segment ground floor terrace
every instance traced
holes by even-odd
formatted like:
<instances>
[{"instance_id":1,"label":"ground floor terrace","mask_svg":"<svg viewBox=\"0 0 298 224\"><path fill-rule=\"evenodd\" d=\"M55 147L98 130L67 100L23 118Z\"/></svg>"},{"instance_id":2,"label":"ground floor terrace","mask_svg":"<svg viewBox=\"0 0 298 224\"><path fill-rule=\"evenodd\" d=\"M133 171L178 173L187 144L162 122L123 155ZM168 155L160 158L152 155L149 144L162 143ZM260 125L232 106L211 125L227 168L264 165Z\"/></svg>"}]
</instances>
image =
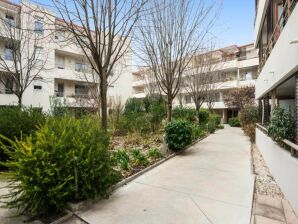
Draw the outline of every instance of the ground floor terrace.
<instances>
[{"instance_id":1,"label":"ground floor terrace","mask_svg":"<svg viewBox=\"0 0 298 224\"><path fill-rule=\"evenodd\" d=\"M274 177L284 193L291 203L297 214L298 210L298 193L297 189L298 183L297 175L298 167L298 160L297 156L298 152L298 98L298 71L296 73L268 92L258 98L259 111L261 115L259 120L259 124L257 124L256 135L256 143L261 152L262 153L267 164ZM290 136L280 140L278 144L268 136L268 130L267 128L275 108L282 108L286 111L291 114L295 126L295 130L293 130L293 138Z\"/></svg>"}]
</instances>

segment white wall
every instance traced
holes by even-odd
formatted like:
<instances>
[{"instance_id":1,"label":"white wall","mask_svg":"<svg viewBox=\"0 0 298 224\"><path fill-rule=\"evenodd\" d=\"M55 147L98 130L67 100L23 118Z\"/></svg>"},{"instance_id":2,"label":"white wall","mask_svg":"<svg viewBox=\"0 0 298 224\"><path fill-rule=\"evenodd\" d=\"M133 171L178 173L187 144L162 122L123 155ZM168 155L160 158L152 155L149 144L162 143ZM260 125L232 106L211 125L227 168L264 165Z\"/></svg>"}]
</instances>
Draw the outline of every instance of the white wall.
<instances>
[{"instance_id":1,"label":"white wall","mask_svg":"<svg viewBox=\"0 0 298 224\"><path fill-rule=\"evenodd\" d=\"M269 0L259 0L258 3L257 14L255 20L255 41L259 40L258 39L258 38L260 31L261 24L264 18L265 14L265 9L266 9L269 2ZM257 44L257 42L255 42L255 47Z\"/></svg>"},{"instance_id":2,"label":"white wall","mask_svg":"<svg viewBox=\"0 0 298 224\"><path fill-rule=\"evenodd\" d=\"M257 128L256 131L256 144L263 156L266 163L269 168L271 173L282 190L286 197L290 202L297 215L298 213L298 180L297 176L298 166L298 159L291 156L290 152L285 150L276 143L269 137Z\"/></svg>"},{"instance_id":3,"label":"white wall","mask_svg":"<svg viewBox=\"0 0 298 224\"><path fill-rule=\"evenodd\" d=\"M256 82L256 98L261 98L266 94L284 81L291 76L294 72L298 70L298 44L290 44L291 41L298 40L298 30L297 26L298 16L298 6L297 4L279 38L270 55Z\"/></svg>"}]
</instances>

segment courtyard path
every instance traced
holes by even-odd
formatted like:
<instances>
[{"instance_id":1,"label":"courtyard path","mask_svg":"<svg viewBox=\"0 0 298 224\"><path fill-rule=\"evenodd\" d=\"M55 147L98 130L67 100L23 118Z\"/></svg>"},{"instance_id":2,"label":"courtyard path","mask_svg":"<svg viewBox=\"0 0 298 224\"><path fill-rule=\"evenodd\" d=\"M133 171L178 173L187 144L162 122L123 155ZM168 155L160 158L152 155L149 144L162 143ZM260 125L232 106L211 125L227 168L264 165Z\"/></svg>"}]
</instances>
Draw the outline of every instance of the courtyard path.
<instances>
[{"instance_id":1,"label":"courtyard path","mask_svg":"<svg viewBox=\"0 0 298 224\"><path fill-rule=\"evenodd\" d=\"M254 178L251 173L250 156L250 144L249 139L245 136L240 128L233 128L226 126L224 130L220 130L190 148L183 153L155 168L115 191L109 199L101 201L90 206L87 210L78 212L79 216L88 223L119 224L239 224L250 224L250 219L254 184ZM74 219L64 223L76 223Z\"/></svg>"}]
</instances>

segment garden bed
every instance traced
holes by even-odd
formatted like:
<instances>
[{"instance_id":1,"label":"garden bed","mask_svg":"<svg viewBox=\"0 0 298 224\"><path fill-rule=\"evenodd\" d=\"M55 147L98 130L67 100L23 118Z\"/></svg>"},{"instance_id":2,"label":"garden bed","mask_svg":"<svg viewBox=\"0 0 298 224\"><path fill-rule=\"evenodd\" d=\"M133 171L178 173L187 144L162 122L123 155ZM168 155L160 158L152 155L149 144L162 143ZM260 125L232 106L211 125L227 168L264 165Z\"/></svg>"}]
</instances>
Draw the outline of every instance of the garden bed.
<instances>
[{"instance_id":1,"label":"garden bed","mask_svg":"<svg viewBox=\"0 0 298 224\"><path fill-rule=\"evenodd\" d=\"M253 171L256 177L255 186L255 194L262 195L271 196L269 197L280 199L284 199L284 195L282 192L280 188L275 181L268 168L258 148L253 143L252 148L252 149Z\"/></svg>"}]
</instances>

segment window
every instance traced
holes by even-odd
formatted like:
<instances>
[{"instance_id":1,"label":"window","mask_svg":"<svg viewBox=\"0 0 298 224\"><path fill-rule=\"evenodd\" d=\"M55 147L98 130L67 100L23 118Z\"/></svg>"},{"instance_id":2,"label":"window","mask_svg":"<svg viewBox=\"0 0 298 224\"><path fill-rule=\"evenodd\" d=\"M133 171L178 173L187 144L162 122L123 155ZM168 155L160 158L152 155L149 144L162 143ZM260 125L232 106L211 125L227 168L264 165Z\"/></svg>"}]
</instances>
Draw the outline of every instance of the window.
<instances>
[{"instance_id":1,"label":"window","mask_svg":"<svg viewBox=\"0 0 298 224\"><path fill-rule=\"evenodd\" d=\"M252 72L246 72L245 75L245 80L252 80L253 79L252 74Z\"/></svg>"},{"instance_id":2,"label":"window","mask_svg":"<svg viewBox=\"0 0 298 224\"><path fill-rule=\"evenodd\" d=\"M82 62L78 61L76 61L75 66L75 71L80 72L85 72L87 69L87 65Z\"/></svg>"},{"instance_id":3,"label":"window","mask_svg":"<svg viewBox=\"0 0 298 224\"><path fill-rule=\"evenodd\" d=\"M63 56L57 56L57 68L60 69L64 69L65 67L65 57Z\"/></svg>"},{"instance_id":4,"label":"window","mask_svg":"<svg viewBox=\"0 0 298 224\"><path fill-rule=\"evenodd\" d=\"M186 95L184 98L185 104L189 104L192 103L192 99L190 95Z\"/></svg>"},{"instance_id":5,"label":"window","mask_svg":"<svg viewBox=\"0 0 298 224\"><path fill-rule=\"evenodd\" d=\"M35 33L42 34L43 34L44 30L44 25L42 21L40 20L36 20L35 23Z\"/></svg>"},{"instance_id":6,"label":"window","mask_svg":"<svg viewBox=\"0 0 298 224\"><path fill-rule=\"evenodd\" d=\"M7 77L5 83L5 93L8 94L12 94L13 92L13 78L11 77Z\"/></svg>"},{"instance_id":7,"label":"window","mask_svg":"<svg viewBox=\"0 0 298 224\"><path fill-rule=\"evenodd\" d=\"M64 97L64 83L58 83L57 97Z\"/></svg>"},{"instance_id":8,"label":"window","mask_svg":"<svg viewBox=\"0 0 298 224\"><path fill-rule=\"evenodd\" d=\"M40 80L34 80L34 82L33 86L34 90L41 90L42 88L42 84Z\"/></svg>"},{"instance_id":9,"label":"window","mask_svg":"<svg viewBox=\"0 0 298 224\"><path fill-rule=\"evenodd\" d=\"M4 56L5 60L8 60L13 61L13 49L11 47L7 46L5 48Z\"/></svg>"},{"instance_id":10,"label":"window","mask_svg":"<svg viewBox=\"0 0 298 224\"><path fill-rule=\"evenodd\" d=\"M15 25L14 21L14 17L10 15L6 15L6 23L10 26L14 26Z\"/></svg>"},{"instance_id":11,"label":"window","mask_svg":"<svg viewBox=\"0 0 298 224\"><path fill-rule=\"evenodd\" d=\"M89 89L86 85L76 84L75 85L75 95L77 96L88 95Z\"/></svg>"},{"instance_id":12,"label":"window","mask_svg":"<svg viewBox=\"0 0 298 224\"><path fill-rule=\"evenodd\" d=\"M43 63L43 48L41 47L35 46L35 53L36 61L36 65L42 65Z\"/></svg>"}]
</instances>

